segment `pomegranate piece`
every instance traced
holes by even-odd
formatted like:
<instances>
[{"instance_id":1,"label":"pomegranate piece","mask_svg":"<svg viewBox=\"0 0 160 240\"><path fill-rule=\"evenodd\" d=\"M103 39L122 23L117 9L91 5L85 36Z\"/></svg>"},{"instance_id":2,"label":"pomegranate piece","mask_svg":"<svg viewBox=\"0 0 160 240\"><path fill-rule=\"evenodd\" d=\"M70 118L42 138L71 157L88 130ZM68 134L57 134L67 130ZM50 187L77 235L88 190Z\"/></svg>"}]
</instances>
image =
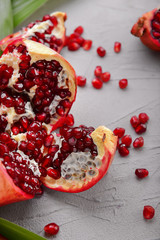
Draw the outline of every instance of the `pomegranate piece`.
<instances>
[{"instance_id":1,"label":"pomegranate piece","mask_svg":"<svg viewBox=\"0 0 160 240\"><path fill-rule=\"evenodd\" d=\"M121 143L122 144L119 144L118 150L120 155L123 157L124 157L129 155L129 151L125 144Z\"/></svg>"},{"instance_id":2,"label":"pomegranate piece","mask_svg":"<svg viewBox=\"0 0 160 240\"><path fill-rule=\"evenodd\" d=\"M64 46L65 38L65 28L64 23L67 18L67 17L66 13L60 12L54 12L56 13L52 13L49 15L45 15L42 19L41 21L36 21L30 24L25 28L24 28L20 31L6 37L0 41L0 47L3 51L6 47L8 45L18 37L20 37L34 41L39 42L45 45L58 52L60 52L63 46ZM13 47L12 44L9 48L9 51L13 52ZM24 66L25 68L25 63L22 63Z\"/></svg>"},{"instance_id":3,"label":"pomegranate piece","mask_svg":"<svg viewBox=\"0 0 160 240\"><path fill-rule=\"evenodd\" d=\"M119 86L121 89L125 89L128 85L128 80L126 79L123 79L119 80Z\"/></svg>"},{"instance_id":4,"label":"pomegranate piece","mask_svg":"<svg viewBox=\"0 0 160 240\"><path fill-rule=\"evenodd\" d=\"M132 142L132 137L130 135L126 135L122 137L121 142L126 145L127 148L130 147L130 146Z\"/></svg>"},{"instance_id":5,"label":"pomegranate piece","mask_svg":"<svg viewBox=\"0 0 160 240\"><path fill-rule=\"evenodd\" d=\"M149 116L145 113L140 113L139 115L139 119L140 123L144 124L148 122L149 118Z\"/></svg>"},{"instance_id":6,"label":"pomegranate piece","mask_svg":"<svg viewBox=\"0 0 160 240\"><path fill-rule=\"evenodd\" d=\"M102 47L101 46L97 48L97 53L100 57L104 57L106 54L106 50Z\"/></svg>"},{"instance_id":7,"label":"pomegranate piece","mask_svg":"<svg viewBox=\"0 0 160 240\"><path fill-rule=\"evenodd\" d=\"M142 179L148 176L149 174L148 170L146 169L139 168L141 169L137 169L135 170L135 174L138 178Z\"/></svg>"},{"instance_id":8,"label":"pomegranate piece","mask_svg":"<svg viewBox=\"0 0 160 240\"><path fill-rule=\"evenodd\" d=\"M133 143L133 147L135 148L139 148L143 147L144 143L144 141L143 137L138 137L140 138L136 138Z\"/></svg>"},{"instance_id":9,"label":"pomegranate piece","mask_svg":"<svg viewBox=\"0 0 160 240\"><path fill-rule=\"evenodd\" d=\"M149 220L153 218L155 214L155 210L152 206L146 205L145 207L144 205L143 214L144 219L145 219Z\"/></svg>"},{"instance_id":10,"label":"pomegranate piece","mask_svg":"<svg viewBox=\"0 0 160 240\"><path fill-rule=\"evenodd\" d=\"M114 50L117 54L118 53L121 51L121 43L119 42L115 42L114 45Z\"/></svg>"},{"instance_id":11,"label":"pomegranate piece","mask_svg":"<svg viewBox=\"0 0 160 240\"><path fill-rule=\"evenodd\" d=\"M79 34L80 36L84 31L84 30L82 26L78 26L74 31L74 32Z\"/></svg>"},{"instance_id":12,"label":"pomegranate piece","mask_svg":"<svg viewBox=\"0 0 160 240\"><path fill-rule=\"evenodd\" d=\"M123 137L125 133L125 129L123 128L118 127L114 129L113 132L117 137L118 135L118 139L119 138Z\"/></svg>"},{"instance_id":13,"label":"pomegranate piece","mask_svg":"<svg viewBox=\"0 0 160 240\"><path fill-rule=\"evenodd\" d=\"M47 224L44 228L44 231L48 234L52 235L56 235L59 231L59 226L55 223L51 223Z\"/></svg>"},{"instance_id":14,"label":"pomegranate piece","mask_svg":"<svg viewBox=\"0 0 160 240\"><path fill-rule=\"evenodd\" d=\"M94 88L99 89L101 89L103 85L103 83L100 79L96 78L92 80L92 84Z\"/></svg>"},{"instance_id":15,"label":"pomegranate piece","mask_svg":"<svg viewBox=\"0 0 160 240\"><path fill-rule=\"evenodd\" d=\"M91 49L92 45L92 40L87 40L85 39L82 45L83 49L87 51Z\"/></svg>"},{"instance_id":16,"label":"pomegranate piece","mask_svg":"<svg viewBox=\"0 0 160 240\"><path fill-rule=\"evenodd\" d=\"M100 77L102 73L102 67L100 66L96 66L95 71L94 69L94 74L96 77Z\"/></svg>"},{"instance_id":17,"label":"pomegranate piece","mask_svg":"<svg viewBox=\"0 0 160 240\"><path fill-rule=\"evenodd\" d=\"M86 84L86 78L83 76L78 76L76 77L77 83L77 85L81 87L84 87Z\"/></svg>"},{"instance_id":18,"label":"pomegranate piece","mask_svg":"<svg viewBox=\"0 0 160 240\"><path fill-rule=\"evenodd\" d=\"M160 51L160 13L160 9L158 8L156 8L151 11L144 14L138 20L133 26L131 30L131 33L137 37L139 37L143 44L152 49L158 51Z\"/></svg>"},{"instance_id":19,"label":"pomegranate piece","mask_svg":"<svg viewBox=\"0 0 160 240\"><path fill-rule=\"evenodd\" d=\"M132 116L130 120L130 122L133 128L136 128L140 123L140 122L137 116Z\"/></svg>"},{"instance_id":20,"label":"pomegranate piece","mask_svg":"<svg viewBox=\"0 0 160 240\"><path fill-rule=\"evenodd\" d=\"M104 82L108 82L109 81L111 76L109 72L105 72L101 74L101 80Z\"/></svg>"},{"instance_id":21,"label":"pomegranate piece","mask_svg":"<svg viewBox=\"0 0 160 240\"><path fill-rule=\"evenodd\" d=\"M145 132L146 132L147 128L148 127L144 124L139 124L135 129L135 131L137 134L141 134Z\"/></svg>"}]
</instances>

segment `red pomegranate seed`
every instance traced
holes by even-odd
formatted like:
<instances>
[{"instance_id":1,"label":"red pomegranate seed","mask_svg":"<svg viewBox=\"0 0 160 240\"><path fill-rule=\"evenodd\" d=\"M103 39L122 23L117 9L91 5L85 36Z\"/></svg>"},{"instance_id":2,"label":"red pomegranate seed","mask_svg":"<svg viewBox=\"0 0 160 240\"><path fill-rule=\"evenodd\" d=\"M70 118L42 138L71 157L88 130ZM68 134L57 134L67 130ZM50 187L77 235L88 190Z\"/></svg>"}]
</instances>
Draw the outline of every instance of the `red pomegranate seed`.
<instances>
[{"instance_id":1,"label":"red pomegranate seed","mask_svg":"<svg viewBox=\"0 0 160 240\"><path fill-rule=\"evenodd\" d=\"M52 235L56 235L59 231L59 226L55 223L50 223L44 227L44 231L48 234Z\"/></svg>"},{"instance_id":2,"label":"red pomegranate seed","mask_svg":"<svg viewBox=\"0 0 160 240\"><path fill-rule=\"evenodd\" d=\"M113 132L114 134L120 138L123 137L125 133L125 129L123 128L118 127L114 129Z\"/></svg>"},{"instance_id":3,"label":"red pomegranate seed","mask_svg":"<svg viewBox=\"0 0 160 240\"><path fill-rule=\"evenodd\" d=\"M130 147L130 146L132 142L132 137L130 135L126 135L122 137L121 142L127 146L125 147Z\"/></svg>"},{"instance_id":4,"label":"red pomegranate seed","mask_svg":"<svg viewBox=\"0 0 160 240\"><path fill-rule=\"evenodd\" d=\"M139 119L140 123L145 124L147 121L148 123L149 117L146 113L140 113L139 115Z\"/></svg>"},{"instance_id":5,"label":"red pomegranate seed","mask_svg":"<svg viewBox=\"0 0 160 240\"><path fill-rule=\"evenodd\" d=\"M135 174L138 178L142 179L148 176L149 175L149 171L146 169L139 168L141 169L137 169L135 170Z\"/></svg>"},{"instance_id":6,"label":"red pomegranate seed","mask_svg":"<svg viewBox=\"0 0 160 240\"><path fill-rule=\"evenodd\" d=\"M148 220L153 218L155 214L155 210L152 206L146 205L147 206L144 206L143 212L143 216L146 220L147 218Z\"/></svg>"},{"instance_id":7,"label":"red pomegranate seed","mask_svg":"<svg viewBox=\"0 0 160 240\"><path fill-rule=\"evenodd\" d=\"M84 30L82 26L78 26L74 31L74 32L79 34L80 36L82 34Z\"/></svg>"},{"instance_id":8,"label":"red pomegranate seed","mask_svg":"<svg viewBox=\"0 0 160 240\"><path fill-rule=\"evenodd\" d=\"M86 85L86 78L83 76L78 76L76 77L78 86L82 87Z\"/></svg>"},{"instance_id":9,"label":"red pomegranate seed","mask_svg":"<svg viewBox=\"0 0 160 240\"><path fill-rule=\"evenodd\" d=\"M8 143L11 139L9 134L5 132L3 133L1 133L0 136L0 141L4 143Z\"/></svg>"},{"instance_id":10,"label":"red pomegranate seed","mask_svg":"<svg viewBox=\"0 0 160 240\"><path fill-rule=\"evenodd\" d=\"M111 76L109 72L105 72L101 74L101 78L103 82L108 82L110 80L110 76Z\"/></svg>"},{"instance_id":11,"label":"red pomegranate seed","mask_svg":"<svg viewBox=\"0 0 160 240\"><path fill-rule=\"evenodd\" d=\"M143 147L144 143L144 141L143 137L138 137L140 138L136 138L133 143L133 147L135 148L139 148Z\"/></svg>"},{"instance_id":12,"label":"red pomegranate seed","mask_svg":"<svg viewBox=\"0 0 160 240\"><path fill-rule=\"evenodd\" d=\"M145 132L146 132L147 128L148 127L144 124L139 124L135 129L135 131L137 134L141 134Z\"/></svg>"},{"instance_id":13,"label":"red pomegranate seed","mask_svg":"<svg viewBox=\"0 0 160 240\"><path fill-rule=\"evenodd\" d=\"M100 66L96 66L95 71L94 69L94 74L96 77L100 77L102 73L102 67Z\"/></svg>"},{"instance_id":14,"label":"red pomegranate seed","mask_svg":"<svg viewBox=\"0 0 160 240\"><path fill-rule=\"evenodd\" d=\"M69 126L73 126L74 124L74 118L72 114L68 114L67 118L66 116L65 124L67 124Z\"/></svg>"},{"instance_id":15,"label":"red pomegranate seed","mask_svg":"<svg viewBox=\"0 0 160 240\"><path fill-rule=\"evenodd\" d=\"M60 174L60 173L57 169L49 168L47 170L48 177L49 176L52 178L57 180L58 179L61 177Z\"/></svg>"},{"instance_id":16,"label":"red pomegranate seed","mask_svg":"<svg viewBox=\"0 0 160 240\"><path fill-rule=\"evenodd\" d=\"M103 84L103 83L100 79L96 78L92 80L92 84L94 88L98 89L102 88Z\"/></svg>"},{"instance_id":17,"label":"red pomegranate seed","mask_svg":"<svg viewBox=\"0 0 160 240\"><path fill-rule=\"evenodd\" d=\"M77 51L80 47L80 45L78 43L74 42L70 42L68 45L68 50L73 51Z\"/></svg>"},{"instance_id":18,"label":"red pomegranate seed","mask_svg":"<svg viewBox=\"0 0 160 240\"><path fill-rule=\"evenodd\" d=\"M10 151L12 151L16 150L18 146L18 142L15 140L13 139L7 144Z\"/></svg>"},{"instance_id":19,"label":"red pomegranate seed","mask_svg":"<svg viewBox=\"0 0 160 240\"><path fill-rule=\"evenodd\" d=\"M125 144L121 143L118 148L119 153L122 157L126 157L125 156L129 155L129 151Z\"/></svg>"},{"instance_id":20,"label":"red pomegranate seed","mask_svg":"<svg viewBox=\"0 0 160 240\"><path fill-rule=\"evenodd\" d=\"M121 51L121 43L119 42L115 42L114 45L114 50L117 54L118 53Z\"/></svg>"},{"instance_id":21,"label":"red pomegranate seed","mask_svg":"<svg viewBox=\"0 0 160 240\"><path fill-rule=\"evenodd\" d=\"M91 49L92 45L92 40L84 40L83 44L82 45L83 49L87 51Z\"/></svg>"},{"instance_id":22,"label":"red pomegranate seed","mask_svg":"<svg viewBox=\"0 0 160 240\"><path fill-rule=\"evenodd\" d=\"M121 89L125 89L128 85L128 80L126 79L121 79L119 82L119 86Z\"/></svg>"},{"instance_id":23,"label":"red pomegranate seed","mask_svg":"<svg viewBox=\"0 0 160 240\"><path fill-rule=\"evenodd\" d=\"M54 138L52 134L51 134L47 136L46 136L44 141L44 145L47 147L50 147L52 143Z\"/></svg>"},{"instance_id":24,"label":"red pomegranate seed","mask_svg":"<svg viewBox=\"0 0 160 240\"><path fill-rule=\"evenodd\" d=\"M106 54L106 50L102 47L98 47L97 50L97 52L100 57L104 57Z\"/></svg>"},{"instance_id":25,"label":"red pomegranate seed","mask_svg":"<svg viewBox=\"0 0 160 240\"><path fill-rule=\"evenodd\" d=\"M16 135L20 133L20 131L18 127L14 126L11 128L13 135Z\"/></svg>"},{"instance_id":26,"label":"red pomegranate seed","mask_svg":"<svg viewBox=\"0 0 160 240\"><path fill-rule=\"evenodd\" d=\"M138 118L136 117L138 116L132 116L130 120L130 122L133 128L136 128L139 124L140 123Z\"/></svg>"}]
</instances>

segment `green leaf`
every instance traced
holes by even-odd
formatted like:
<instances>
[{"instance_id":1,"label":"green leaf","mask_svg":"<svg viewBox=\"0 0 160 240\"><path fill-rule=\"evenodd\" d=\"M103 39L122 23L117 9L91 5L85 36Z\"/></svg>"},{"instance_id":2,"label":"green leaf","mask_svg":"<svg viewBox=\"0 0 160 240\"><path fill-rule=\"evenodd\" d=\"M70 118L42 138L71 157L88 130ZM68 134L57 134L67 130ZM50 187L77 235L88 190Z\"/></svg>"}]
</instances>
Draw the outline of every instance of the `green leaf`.
<instances>
[{"instance_id":1,"label":"green leaf","mask_svg":"<svg viewBox=\"0 0 160 240\"><path fill-rule=\"evenodd\" d=\"M0 234L1 234L9 240L46 240L46 239L32 232L27 230L27 229L21 227L2 218L0 218Z\"/></svg>"},{"instance_id":2,"label":"green leaf","mask_svg":"<svg viewBox=\"0 0 160 240\"><path fill-rule=\"evenodd\" d=\"M0 0L0 39L1 39L5 37L13 32L13 21L12 10L11 1L9 0Z\"/></svg>"},{"instance_id":3,"label":"green leaf","mask_svg":"<svg viewBox=\"0 0 160 240\"><path fill-rule=\"evenodd\" d=\"M13 17L14 27L15 27L25 20L27 18L39 8L45 3L48 1L46 0L12 0ZM1 1L5 1L7 0L3 0Z\"/></svg>"}]
</instances>

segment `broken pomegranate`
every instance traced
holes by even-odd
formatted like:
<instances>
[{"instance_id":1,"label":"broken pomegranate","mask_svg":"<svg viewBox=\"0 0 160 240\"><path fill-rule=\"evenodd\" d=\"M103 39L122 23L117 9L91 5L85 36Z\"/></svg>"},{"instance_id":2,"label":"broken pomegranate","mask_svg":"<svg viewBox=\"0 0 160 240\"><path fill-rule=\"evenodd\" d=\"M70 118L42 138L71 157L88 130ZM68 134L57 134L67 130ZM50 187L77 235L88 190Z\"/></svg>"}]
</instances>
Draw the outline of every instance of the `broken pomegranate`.
<instances>
[{"instance_id":1,"label":"broken pomegranate","mask_svg":"<svg viewBox=\"0 0 160 240\"><path fill-rule=\"evenodd\" d=\"M44 231L48 234L52 235L56 235L59 231L59 226L55 223L51 223L47 224L44 228Z\"/></svg>"},{"instance_id":2,"label":"broken pomegranate","mask_svg":"<svg viewBox=\"0 0 160 240\"><path fill-rule=\"evenodd\" d=\"M143 44L152 49L158 51L160 51L160 9L158 8L156 8L151 11L144 14L138 19L137 23L134 24L131 30L131 33L137 37L139 37Z\"/></svg>"},{"instance_id":3,"label":"broken pomegranate","mask_svg":"<svg viewBox=\"0 0 160 240\"><path fill-rule=\"evenodd\" d=\"M9 44L18 37L19 38L20 37L44 44L45 45L58 52L60 52L64 44L65 38L65 29L64 22L67 18L67 17L66 13L60 12L56 12L49 15L45 15L42 19L43 20L38 20L29 24L28 26L24 28L20 31L10 35L6 37L0 41L0 47L3 51L6 47Z\"/></svg>"},{"instance_id":4,"label":"broken pomegranate","mask_svg":"<svg viewBox=\"0 0 160 240\"><path fill-rule=\"evenodd\" d=\"M151 206L147 205L148 206L144 206L143 213L143 217L148 220L152 219L154 217L155 213L155 209Z\"/></svg>"}]
</instances>

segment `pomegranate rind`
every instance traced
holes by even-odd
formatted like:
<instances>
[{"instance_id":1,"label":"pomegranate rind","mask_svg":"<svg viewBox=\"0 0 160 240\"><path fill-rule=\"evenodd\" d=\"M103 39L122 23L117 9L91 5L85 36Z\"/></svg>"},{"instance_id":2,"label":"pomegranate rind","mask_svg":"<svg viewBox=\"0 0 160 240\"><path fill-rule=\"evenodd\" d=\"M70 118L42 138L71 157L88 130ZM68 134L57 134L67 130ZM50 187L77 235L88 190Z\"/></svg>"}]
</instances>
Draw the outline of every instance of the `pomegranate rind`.
<instances>
[{"instance_id":1,"label":"pomegranate rind","mask_svg":"<svg viewBox=\"0 0 160 240\"><path fill-rule=\"evenodd\" d=\"M19 188L15 185L12 179L8 174L4 166L0 160L0 185L1 183L0 190L0 206L6 205L12 203L27 200L31 199L35 196L26 193Z\"/></svg>"},{"instance_id":2,"label":"pomegranate rind","mask_svg":"<svg viewBox=\"0 0 160 240\"><path fill-rule=\"evenodd\" d=\"M103 126L99 126L96 130L92 132L91 136L93 140L93 142L97 145L98 155L99 158L101 162L100 166L96 168L96 172L97 172L95 176L88 179L86 178L83 180L77 180L73 181L71 180L67 180L61 177L60 179L56 180L48 176L44 178L40 179L46 187L59 191L66 192L75 193L84 191L94 186L97 182L101 180L107 172L113 160L116 151L117 141L117 136L115 136L111 130Z\"/></svg>"},{"instance_id":3,"label":"pomegranate rind","mask_svg":"<svg viewBox=\"0 0 160 240\"><path fill-rule=\"evenodd\" d=\"M131 30L131 34L132 34L137 37L139 37L143 44L150 48L151 49L156 51L160 51L160 44L159 40L152 37L151 30L151 21L153 20L155 12L159 9L156 8L151 11L144 14L138 20L133 26Z\"/></svg>"},{"instance_id":4,"label":"pomegranate rind","mask_svg":"<svg viewBox=\"0 0 160 240\"><path fill-rule=\"evenodd\" d=\"M53 29L52 34L53 35L54 35L62 40L62 45L58 47L57 53L58 52L60 52L64 45L65 39L66 30L65 27L64 22L65 22L67 18L67 14L64 12L53 12L55 13L51 13L50 16L55 16L57 18L58 22L57 26ZM4 38L0 41L0 48L3 52L7 46L18 38L22 37L23 38L28 38L27 32L28 28L23 28L22 30L15 33L11 34Z\"/></svg>"}]
</instances>

